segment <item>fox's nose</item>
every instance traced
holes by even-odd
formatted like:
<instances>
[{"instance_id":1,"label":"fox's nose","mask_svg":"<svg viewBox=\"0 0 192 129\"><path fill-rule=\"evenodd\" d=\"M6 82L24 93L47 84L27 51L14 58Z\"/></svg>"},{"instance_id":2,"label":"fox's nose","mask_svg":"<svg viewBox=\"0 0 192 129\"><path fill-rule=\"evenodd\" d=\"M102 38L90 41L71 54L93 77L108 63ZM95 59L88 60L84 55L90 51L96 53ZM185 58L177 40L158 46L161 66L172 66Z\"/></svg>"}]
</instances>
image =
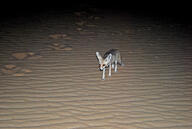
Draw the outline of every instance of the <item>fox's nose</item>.
<instances>
[{"instance_id":1,"label":"fox's nose","mask_svg":"<svg viewBox=\"0 0 192 129\"><path fill-rule=\"evenodd\" d=\"M106 67L99 67L100 71L104 71L102 70Z\"/></svg>"}]
</instances>

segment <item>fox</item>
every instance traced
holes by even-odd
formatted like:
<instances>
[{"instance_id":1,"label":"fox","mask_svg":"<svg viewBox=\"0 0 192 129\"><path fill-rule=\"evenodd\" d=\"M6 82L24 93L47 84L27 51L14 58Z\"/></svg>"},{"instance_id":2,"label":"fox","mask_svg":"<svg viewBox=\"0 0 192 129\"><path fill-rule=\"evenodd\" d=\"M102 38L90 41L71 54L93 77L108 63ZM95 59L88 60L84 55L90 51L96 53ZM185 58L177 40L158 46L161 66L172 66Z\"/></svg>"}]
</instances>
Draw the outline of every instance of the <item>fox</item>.
<instances>
[{"instance_id":1,"label":"fox","mask_svg":"<svg viewBox=\"0 0 192 129\"><path fill-rule=\"evenodd\" d=\"M96 55L99 62L99 67L100 71L103 71L102 78L102 80L105 80L105 74L106 68L110 67L109 68L109 76L111 76L111 69L113 68L116 73L117 71L117 64L122 65L120 66L124 66L124 64L122 62L122 58L118 49L111 49L109 50L105 53L103 57L101 56L99 52L96 52Z\"/></svg>"}]
</instances>

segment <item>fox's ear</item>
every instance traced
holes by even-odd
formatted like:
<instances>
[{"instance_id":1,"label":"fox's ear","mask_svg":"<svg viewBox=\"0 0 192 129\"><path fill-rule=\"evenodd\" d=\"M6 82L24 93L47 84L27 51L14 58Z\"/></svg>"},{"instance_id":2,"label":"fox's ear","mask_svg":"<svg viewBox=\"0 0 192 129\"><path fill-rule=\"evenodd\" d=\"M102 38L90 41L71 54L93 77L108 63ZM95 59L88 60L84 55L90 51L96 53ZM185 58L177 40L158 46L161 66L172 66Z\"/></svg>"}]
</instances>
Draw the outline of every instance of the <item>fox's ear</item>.
<instances>
[{"instance_id":1,"label":"fox's ear","mask_svg":"<svg viewBox=\"0 0 192 129\"><path fill-rule=\"evenodd\" d=\"M109 63L112 57L112 54L110 54L106 57L105 62Z\"/></svg>"},{"instance_id":2,"label":"fox's ear","mask_svg":"<svg viewBox=\"0 0 192 129\"><path fill-rule=\"evenodd\" d=\"M99 52L96 52L96 55L98 59L100 64L101 64L103 59L101 55L100 56Z\"/></svg>"}]
</instances>

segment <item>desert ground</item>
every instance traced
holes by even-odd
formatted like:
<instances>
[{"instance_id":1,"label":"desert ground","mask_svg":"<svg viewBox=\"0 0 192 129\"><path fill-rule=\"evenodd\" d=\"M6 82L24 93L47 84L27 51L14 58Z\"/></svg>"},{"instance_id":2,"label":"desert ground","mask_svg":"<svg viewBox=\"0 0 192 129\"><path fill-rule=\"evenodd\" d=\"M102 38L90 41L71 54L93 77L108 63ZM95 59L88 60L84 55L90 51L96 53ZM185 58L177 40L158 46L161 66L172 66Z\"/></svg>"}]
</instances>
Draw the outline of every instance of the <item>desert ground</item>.
<instances>
[{"instance_id":1,"label":"desert ground","mask_svg":"<svg viewBox=\"0 0 192 129\"><path fill-rule=\"evenodd\" d=\"M52 11L24 17L16 17L10 20L5 20L0 23L0 125L0 129L108 129L192 129L192 55L191 32L192 26L188 26L177 23L172 23L165 18L138 17L118 12L99 11L93 8L92 11L56 12ZM95 54L96 50L103 54L111 48L116 48L120 50L125 67L118 66L118 72L112 71L112 77L106 76L106 80L101 80L102 73L98 68L99 64Z\"/></svg>"}]
</instances>

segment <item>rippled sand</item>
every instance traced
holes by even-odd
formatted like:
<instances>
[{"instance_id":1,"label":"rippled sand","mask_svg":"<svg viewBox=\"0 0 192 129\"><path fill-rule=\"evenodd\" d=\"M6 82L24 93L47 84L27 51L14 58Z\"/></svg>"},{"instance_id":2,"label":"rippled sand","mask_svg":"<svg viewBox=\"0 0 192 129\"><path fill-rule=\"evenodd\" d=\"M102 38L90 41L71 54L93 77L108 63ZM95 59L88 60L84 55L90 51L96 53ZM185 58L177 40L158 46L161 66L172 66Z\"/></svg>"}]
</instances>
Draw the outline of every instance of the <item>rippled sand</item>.
<instances>
[{"instance_id":1,"label":"rippled sand","mask_svg":"<svg viewBox=\"0 0 192 129\"><path fill-rule=\"evenodd\" d=\"M137 19L131 16L106 13L100 15L70 14L52 13L50 14L40 14L36 16L28 18L18 18L6 24L0 32L0 70L0 128L5 129L21 128L30 129L158 129L162 128L171 129L192 128L192 56L191 36L178 25L164 25L157 22L152 22L145 19ZM107 75L105 81L101 80L102 72L98 70L98 63L94 52L100 51L102 54L110 48L117 48L120 50L125 67L118 67L118 73L112 72L110 79ZM23 58L14 57L12 53L25 53Z\"/></svg>"}]
</instances>

